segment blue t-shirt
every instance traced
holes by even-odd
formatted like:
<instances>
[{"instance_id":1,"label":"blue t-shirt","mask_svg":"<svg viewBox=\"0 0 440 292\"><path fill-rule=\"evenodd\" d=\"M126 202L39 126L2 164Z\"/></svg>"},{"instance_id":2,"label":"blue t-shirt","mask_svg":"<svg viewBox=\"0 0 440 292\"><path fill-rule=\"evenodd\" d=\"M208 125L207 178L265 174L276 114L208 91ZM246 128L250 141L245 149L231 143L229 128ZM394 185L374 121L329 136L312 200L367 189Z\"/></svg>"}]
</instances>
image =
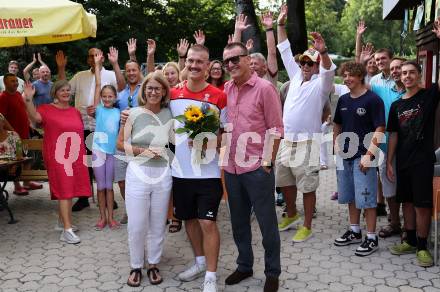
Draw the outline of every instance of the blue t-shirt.
<instances>
[{"instance_id":1,"label":"blue t-shirt","mask_svg":"<svg viewBox=\"0 0 440 292\"><path fill-rule=\"evenodd\" d=\"M116 102L115 107L121 110L121 111L131 107L137 107L138 105L138 95L139 89L141 84L138 84L132 94L130 94L130 88L128 84L127 84L125 88L121 91L118 94L118 96Z\"/></svg>"},{"instance_id":2,"label":"blue t-shirt","mask_svg":"<svg viewBox=\"0 0 440 292\"><path fill-rule=\"evenodd\" d=\"M375 132L376 128L381 126L385 127L385 123L384 104L381 98L371 91L367 89L366 93L356 98L352 98L349 93L343 95L339 98L335 112L334 121L336 124L341 125L342 133L350 133L358 136L358 145L356 153L350 157L345 157L345 159L350 160L360 157L362 155L366 154L367 150L364 143L368 146L371 141L364 141L366 135ZM355 143L355 141L350 141L350 138L347 137L344 142L344 153L347 153L350 145L350 143Z\"/></svg>"},{"instance_id":3,"label":"blue t-shirt","mask_svg":"<svg viewBox=\"0 0 440 292\"><path fill-rule=\"evenodd\" d=\"M116 150L116 146L117 138L119 130L120 116L120 110L116 108L107 108L100 104L96 109L96 125L95 132L93 138L93 144L92 149L97 150L109 154L114 154Z\"/></svg>"},{"instance_id":4,"label":"blue t-shirt","mask_svg":"<svg viewBox=\"0 0 440 292\"><path fill-rule=\"evenodd\" d=\"M37 80L32 83L35 88L35 93L33 101L36 107L37 107L43 104L48 104L53 102L53 100L51 96L50 97L50 92L53 82L49 81L45 83L39 80Z\"/></svg>"},{"instance_id":5,"label":"blue t-shirt","mask_svg":"<svg viewBox=\"0 0 440 292\"><path fill-rule=\"evenodd\" d=\"M381 98L384 103L385 115L385 119L386 125L388 122L388 117L391 106L391 104L402 96L405 92L404 90L402 91L397 91L397 90L394 85L390 87L376 84L372 84L371 86L371 90L375 93ZM388 133L386 133L386 139L385 143L380 143L380 147L385 153L387 150Z\"/></svg>"}]
</instances>

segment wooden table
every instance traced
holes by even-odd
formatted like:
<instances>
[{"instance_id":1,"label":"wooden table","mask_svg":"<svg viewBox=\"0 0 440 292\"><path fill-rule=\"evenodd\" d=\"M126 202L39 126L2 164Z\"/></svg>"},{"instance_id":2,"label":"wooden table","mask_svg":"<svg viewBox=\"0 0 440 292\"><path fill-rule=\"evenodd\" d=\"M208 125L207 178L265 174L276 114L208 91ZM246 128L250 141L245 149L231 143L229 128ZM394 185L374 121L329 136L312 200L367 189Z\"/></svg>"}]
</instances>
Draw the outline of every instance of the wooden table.
<instances>
[{"instance_id":1,"label":"wooden table","mask_svg":"<svg viewBox=\"0 0 440 292\"><path fill-rule=\"evenodd\" d=\"M21 159L0 159L0 210L6 209L8 211L10 218L7 224L14 224L18 222L18 221L14 219L13 214L8 205L9 194L5 188L8 181L13 181L19 177L21 170L21 166L33 158L25 157ZM13 171L13 169L15 166L17 170Z\"/></svg>"}]
</instances>

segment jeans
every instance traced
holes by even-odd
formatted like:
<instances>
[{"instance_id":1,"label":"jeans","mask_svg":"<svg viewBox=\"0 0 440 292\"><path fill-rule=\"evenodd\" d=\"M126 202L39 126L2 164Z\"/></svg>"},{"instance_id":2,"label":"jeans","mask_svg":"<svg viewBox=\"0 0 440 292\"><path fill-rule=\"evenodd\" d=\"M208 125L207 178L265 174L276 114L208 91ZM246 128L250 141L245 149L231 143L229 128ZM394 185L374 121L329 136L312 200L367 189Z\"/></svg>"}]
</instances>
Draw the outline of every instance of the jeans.
<instances>
[{"instance_id":1,"label":"jeans","mask_svg":"<svg viewBox=\"0 0 440 292\"><path fill-rule=\"evenodd\" d=\"M252 243L252 238L250 217L252 206L255 213L263 238L262 242L265 250L265 276L277 277L281 274L280 257L280 240L274 201L275 180L273 170L269 174L261 167L256 170L238 175L225 172L225 182L228 194L228 199L231 216L231 221L234 241L238 249L239 254L237 260L238 270L242 272L248 272L252 271L254 259L251 243Z\"/></svg>"}]
</instances>

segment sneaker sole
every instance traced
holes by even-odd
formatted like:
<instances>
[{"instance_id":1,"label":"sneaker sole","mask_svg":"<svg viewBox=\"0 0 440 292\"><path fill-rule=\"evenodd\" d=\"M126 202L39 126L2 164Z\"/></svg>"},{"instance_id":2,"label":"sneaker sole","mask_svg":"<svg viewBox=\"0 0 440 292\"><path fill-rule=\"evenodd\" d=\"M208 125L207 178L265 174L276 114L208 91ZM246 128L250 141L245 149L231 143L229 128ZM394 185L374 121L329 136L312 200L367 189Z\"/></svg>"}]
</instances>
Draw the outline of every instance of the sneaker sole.
<instances>
[{"instance_id":1,"label":"sneaker sole","mask_svg":"<svg viewBox=\"0 0 440 292\"><path fill-rule=\"evenodd\" d=\"M56 231L64 231L64 228L59 226L55 226L54 229ZM75 227L74 229L72 226L72 231L75 232L79 231L79 228Z\"/></svg>"},{"instance_id":2,"label":"sneaker sole","mask_svg":"<svg viewBox=\"0 0 440 292\"><path fill-rule=\"evenodd\" d=\"M372 254L378 250L378 248L375 248L377 249L373 249L371 252L365 253L367 252L363 253L359 253L356 251L355 250L355 255L360 257L364 257Z\"/></svg>"},{"instance_id":3,"label":"sneaker sole","mask_svg":"<svg viewBox=\"0 0 440 292\"><path fill-rule=\"evenodd\" d=\"M297 226L295 225L298 225L301 218L298 218L298 219L294 221L285 227L283 228L278 228L278 229L280 232L289 230L290 229L296 229Z\"/></svg>"},{"instance_id":4,"label":"sneaker sole","mask_svg":"<svg viewBox=\"0 0 440 292\"><path fill-rule=\"evenodd\" d=\"M421 262L418 260L416 261L418 266L423 267L430 267L434 265L434 264L433 262L429 263L425 263Z\"/></svg>"},{"instance_id":5,"label":"sneaker sole","mask_svg":"<svg viewBox=\"0 0 440 292\"><path fill-rule=\"evenodd\" d=\"M393 251L390 247L389 249L390 253L394 255L403 255L410 254L414 254L416 253L415 249L414 251L403 252L399 252Z\"/></svg>"},{"instance_id":6,"label":"sneaker sole","mask_svg":"<svg viewBox=\"0 0 440 292\"><path fill-rule=\"evenodd\" d=\"M79 244L81 241L76 242L70 241L63 239L60 238L60 241L65 242L69 244Z\"/></svg>"},{"instance_id":7,"label":"sneaker sole","mask_svg":"<svg viewBox=\"0 0 440 292\"><path fill-rule=\"evenodd\" d=\"M292 238L292 241L295 243L299 243L304 242L311 238L312 236L313 238L313 233L311 234L307 237L301 240L297 240Z\"/></svg>"},{"instance_id":8,"label":"sneaker sole","mask_svg":"<svg viewBox=\"0 0 440 292\"><path fill-rule=\"evenodd\" d=\"M334 242L334 245L337 246L347 246L349 245L362 243L362 242L361 238L360 240L352 241L344 243L340 243Z\"/></svg>"},{"instance_id":9,"label":"sneaker sole","mask_svg":"<svg viewBox=\"0 0 440 292\"><path fill-rule=\"evenodd\" d=\"M189 282L194 280L202 276L206 271L203 271L189 278L182 278L179 276L178 275L179 280L180 280L184 282Z\"/></svg>"}]
</instances>

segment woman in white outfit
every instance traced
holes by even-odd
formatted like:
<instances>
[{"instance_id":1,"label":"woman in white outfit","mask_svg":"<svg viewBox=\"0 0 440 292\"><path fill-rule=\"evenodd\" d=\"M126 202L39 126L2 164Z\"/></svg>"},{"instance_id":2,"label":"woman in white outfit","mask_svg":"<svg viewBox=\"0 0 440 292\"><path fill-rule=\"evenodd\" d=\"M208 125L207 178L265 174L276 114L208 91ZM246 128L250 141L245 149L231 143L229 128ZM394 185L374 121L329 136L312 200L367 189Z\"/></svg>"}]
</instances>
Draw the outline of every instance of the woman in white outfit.
<instances>
[{"instance_id":1,"label":"woman in white outfit","mask_svg":"<svg viewBox=\"0 0 440 292\"><path fill-rule=\"evenodd\" d=\"M126 174L126 194L125 201L128 218L128 237L131 269L127 284L136 288L141 284L143 266L148 262L148 268L147 273L150 283L154 285L160 284L163 280L159 273L157 266L161 258L163 247L168 206L172 183L170 164L172 154L167 146L173 133L172 128L172 116L168 107L169 97L169 84L160 72L155 72L149 74L144 80L139 91L138 101L139 107L131 109L127 120L120 131L118 139L118 149L126 153L126 157L129 161Z\"/></svg>"}]
</instances>

